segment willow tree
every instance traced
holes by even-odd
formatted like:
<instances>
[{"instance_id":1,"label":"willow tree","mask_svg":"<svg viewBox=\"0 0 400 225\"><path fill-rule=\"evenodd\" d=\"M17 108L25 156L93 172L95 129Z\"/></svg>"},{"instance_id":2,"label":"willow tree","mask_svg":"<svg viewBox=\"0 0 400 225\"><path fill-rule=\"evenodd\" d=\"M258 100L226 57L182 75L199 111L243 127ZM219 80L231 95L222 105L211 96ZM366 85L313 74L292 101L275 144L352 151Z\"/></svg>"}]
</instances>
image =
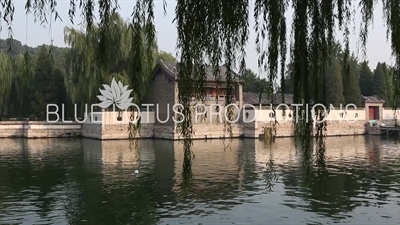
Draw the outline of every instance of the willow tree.
<instances>
[{"instance_id":1,"label":"willow tree","mask_svg":"<svg viewBox=\"0 0 400 225\"><path fill-rule=\"evenodd\" d=\"M292 26L291 44L290 48L294 71L293 75L294 103L307 103L313 101L326 104L325 89L318 84L325 81L324 76L335 35L335 29L339 28L344 35L345 53L349 53L350 23L358 11L362 16L360 35L362 47L365 52L369 26L373 18L373 14L377 0L275 0L271 1L254 0L254 12L257 50L259 57L259 67L266 73L271 85L279 77L283 78L286 60L285 56L288 47L286 31L288 26ZM186 118L185 122L178 124L184 139L190 139L193 131L189 105L192 89L204 90L205 79L204 64L216 67L222 63L227 66L228 90L226 104L230 104L232 99L230 95L233 77L231 71L235 69L243 74L244 70L245 47L249 36L249 20L251 7L249 0L217 0L213 1L199 0L177 0L175 20L178 34L177 46L179 54L177 59L180 63L179 101L184 106L182 112ZM99 60L93 60L95 66L108 70L114 62L109 59L110 46L115 46L109 35L113 12L119 9L115 0L93 0L79 1L71 0L69 15L72 21L77 7L82 8L85 24L85 29L90 32L98 32L100 37L97 44ZM127 50L132 56L131 67L136 74L142 74L146 67L145 58L151 59L152 44L155 39L154 16L154 0L137 0L133 9L132 17L133 31L130 36L132 43ZM400 49L400 0L382 0L385 22L387 26L395 62L395 71L394 79L397 85L399 79ZM28 12L33 12L36 18L42 22L47 22L47 9L53 19L58 17L55 0L27 1L26 8ZM313 123L304 120L308 113L299 113L299 123L295 124L296 135L310 137L314 134ZM3 19L11 26L14 11L13 0L3 0ZM325 134L326 124L322 123L317 126L316 134L319 145L323 150L323 138ZM287 24L285 14L289 6L294 9L292 24ZM99 9L100 21L98 26L94 26L94 9L96 2ZM96 79L90 77L88 82L99 82L102 73L97 73ZM312 141L305 141L303 149L311 149ZM137 83L141 83L142 76L130 78ZM395 84L396 104L400 87ZM311 94L308 90L310 79L314 87ZM85 63L90 58L95 56L91 55L85 57ZM140 96L140 91L136 89L135 94ZM325 116L318 110L319 117ZM119 46L115 49L123 50ZM302 138L303 141L311 138ZM201 90L200 97L204 95Z\"/></svg>"},{"instance_id":2,"label":"willow tree","mask_svg":"<svg viewBox=\"0 0 400 225\"><path fill-rule=\"evenodd\" d=\"M14 73L13 72L12 63L10 57L2 53L0 53L0 71L1 69L0 77L1 81L0 88L0 96L5 96L0 99L0 116L4 115L8 107L11 89L13 78Z\"/></svg>"},{"instance_id":3,"label":"willow tree","mask_svg":"<svg viewBox=\"0 0 400 225\"><path fill-rule=\"evenodd\" d=\"M124 83L129 85L135 90L134 95L135 102L140 102L146 90L153 65L153 52L156 47L155 42L149 43L147 41L135 42L140 39L144 40L143 33L136 25L122 19L118 13L112 13L105 27L97 25L86 31L68 27L65 28L65 42L71 47L66 54L68 81L69 92L73 102L84 104L89 104L96 103L96 96L101 85L110 83L113 77L116 77ZM151 49L150 53L146 52L147 47ZM141 64L139 69L136 64ZM133 63L138 61L142 63Z\"/></svg>"},{"instance_id":4,"label":"willow tree","mask_svg":"<svg viewBox=\"0 0 400 225\"><path fill-rule=\"evenodd\" d=\"M29 116L29 88L31 84L32 78L32 73L33 67L26 67L26 62L30 62L30 56L27 54L23 55L23 54L12 55L0 53L0 71L1 69L0 78L0 116L15 117L25 117Z\"/></svg>"}]
</instances>

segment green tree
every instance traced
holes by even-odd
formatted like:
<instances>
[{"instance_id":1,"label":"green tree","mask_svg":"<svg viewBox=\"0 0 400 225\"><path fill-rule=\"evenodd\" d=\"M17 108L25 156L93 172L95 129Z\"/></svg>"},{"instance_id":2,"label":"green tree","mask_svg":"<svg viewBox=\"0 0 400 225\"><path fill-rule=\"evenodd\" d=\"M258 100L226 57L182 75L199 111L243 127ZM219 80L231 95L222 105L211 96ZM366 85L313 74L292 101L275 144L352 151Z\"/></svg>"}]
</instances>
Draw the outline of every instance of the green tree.
<instances>
[{"instance_id":1,"label":"green tree","mask_svg":"<svg viewBox=\"0 0 400 225\"><path fill-rule=\"evenodd\" d=\"M243 73L242 79L244 82L243 87L243 91L246 92L259 92L259 79L255 73L251 70L250 69L246 69L244 75Z\"/></svg>"},{"instance_id":2,"label":"green tree","mask_svg":"<svg viewBox=\"0 0 400 225\"><path fill-rule=\"evenodd\" d=\"M387 102L388 87L387 85L386 76L387 76L384 71L383 65L380 63L378 63L375 70L374 69L374 74L373 78L374 88L373 90L375 95L379 96L379 97Z\"/></svg>"},{"instance_id":3,"label":"green tree","mask_svg":"<svg viewBox=\"0 0 400 225\"><path fill-rule=\"evenodd\" d=\"M355 57L351 56L350 60L346 63L344 62L342 57L342 73L343 93L346 104L354 104L359 107L360 105L361 107L361 93L359 81L359 76L360 72L359 65ZM344 75L347 73L347 76Z\"/></svg>"},{"instance_id":4,"label":"green tree","mask_svg":"<svg viewBox=\"0 0 400 225\"><path fill-rule=\"evenodd\" d=\"M153 54L155 54L155 59L160 59L165 62L176 63L177 61L176 59L171 53L167 52L160 50L162 51L157 51Z\"/></svg>"},{"instance_id":5,"label":"green tree","mask_svg":"<svg viewBox=\"0 0 400 225\"><path fill-rule=\"evenodd\" d=\"M373 74L370 68L369 69L368 63L367 61L363 61L360 65L360 69L359 84L361 92L362 95L366 96L370 96L374 94L373 83Z\"/></svg>"},{"instance_id":6,"label":"green tree","mask_svg":"<svg viewBox=\"0 0 400 225\"><path fill-rule=\"evenodd\" d=\"M10 98L11 104L9 104L9 112L8 117L24 118L28 118L30 114L31 106L30 102L31 96L31 92L33 89L33 78L34 68L26 65L24 62L27 58L30 62L31 60L30 55L26 53L25 55L19 54L14 57L13 64L13 80L11 89Z\"/></svg>"},{"instance_id":7,"label":"green tree","mask_svg":"<svg viewBox=\"0 0 400 225\"><path fill-rule=\"evenodd\" d=\"M283 81L284 88L283 92L286 94L293 94L294 90L293 85L293 65L294 64L290 63L285 67L287 67L286 74L286 76L284 78L284 83Z\"/></svg>"},{"instance_id":8,"label":"green tree","mask_svg":"<svg viewBox=\"0 0 400 225\"><path fill-rule=\"evenodd\" d=\"M68 92L73 103L80 104L81 110L85 104L91 104L97 102L98 89L105 83L110 83L114 76L123 83L130 86L134 90L133 97L134 101L138 104L146 93L154 66L155 58L159 57L168 60L172 60L171 55L162 52L154 54L157 50L157 46L155 41L151 43L144 39L143 31L144 33L146 28L136 24L124 21L118 13L112 13L107 27L106 35L104 35L102 28L94 25L93 29L84 32L69 27L65 28L65 39L67 44L71 47L66 53L66 67ZM147 49L152 50L149 55Z\"/></svg>"},{"instance_id":9,"label":"green tree","mask_svg":"<svg viewBox=\"0 0 400 225\"><path fill-rule=\"evenodd\" d=\"M60 69L55 69L53 65L48 56L48 52L47 47L43 46L40 51L36 59L34 76L33 81L32 87L31 112L31 118L33 119L46 120L46 110L48 104L56 104L58 107L60 112L64 103L66 98L65 93L65 89L64 78L62 73Z\"/></svg>"},{"instance_id":10,"label":"green tree","mask_svg":"<svg viewBox=\"0 0 400 225\"><path fill-rule=\"evenodd\" d=\"M14 56L23 55L26 53L31 57L35 56L39 53L42 46L33 47L24 45L22 45L21 41L14 39L6 38L8 39L0 39L0 52L6 53L10 53ZM65 59L64 55L66 50L66 48L58 47L54 46L42 45L45 46L50 50L50 46L52 48L51 55L50 55L54 60L54 65L64 71L65 69Z\"/></svg>"},{"instance_id":11,"label":"green tree","mask_svg":"<svg viewBox=\"0 0 400 225\"><path fill-rule=\"evenodd\" d=\"M19 54L11 55L7 55L1 52L0 53L0 67L1 71L0 76L1 81L0 84L0 117L12 118L19 118L24 117L29 115L29 89L31 85L31 74L33 68L25 66L24 62L25 58L25 55Z\"/></svg>"},{"instance_id":12,"label":"green tree","mask_svg":"<svg viewBox=\"0 0 400 225\"><path fill-rule=\"evenodd\" d=\"M256 75L252 70L248 69L246 69L244 75L243 73L242 79L244 82L243 87L243 91L245 92L249 92L258 93L259 95L260 101L263 93L268 93L269 83L265 78L261 78Z\"/></svg>"},{"instance_id":13,"label":"green tree","mask_svg":"<svg viewBox=\"0 0 400 225\"><path fill-rule=\"evenodd\" d=\"M386 101L385 104L387 106L393 106L393 97L394 92L393 79L393 72L391 68L386 65L388 64L384 63L381 63L382 69L385 76L387 91L387 95L385 101Z\"/></svg>"},{"instance_id":14,"label":"green tree","mask_svg":"<svg viewBox=\"0 0 400 225\"><path fill-rule=\"evenodd\" d=\"M325 83L326 97L327 102L335 106L339 106L340 104L344 104L343 87L342 81L341 66L338 60L334 59L328 67L326 73L326 79Z\"/></svg>"},{"instance_id":15,"label":"green tree","mask_svg":"<svg viewBox=\"0 0 400 225\"><path fill-rule=\"evenodd\" d=\"M10 102L9 96L10 98L11 87L13 79L13 74L14 76L13 69L11 59L10 57L4 54L0 53L0 71L1 69L0 78L1 82L0 83L0 96L2 96L0 99L0 118L6 114L7 114L8 110L8 106L11 101ZM4 98L3 96L8 96Z\"/></svg>"}]
</instances>

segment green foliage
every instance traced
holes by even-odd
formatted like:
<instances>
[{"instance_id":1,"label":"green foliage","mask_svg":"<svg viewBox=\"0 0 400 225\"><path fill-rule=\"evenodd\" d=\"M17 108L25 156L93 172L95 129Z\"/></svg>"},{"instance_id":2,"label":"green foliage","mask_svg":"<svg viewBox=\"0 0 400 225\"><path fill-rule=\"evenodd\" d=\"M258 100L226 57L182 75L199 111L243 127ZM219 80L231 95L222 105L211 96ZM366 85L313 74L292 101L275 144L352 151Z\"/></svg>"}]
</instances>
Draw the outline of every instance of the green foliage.
<instances>
[{"instance_id":1,"label":"green foliage","mask_svg":"<svg viewBox=\"0 0 400 225\"><path fill-rule=\"evenodd\" d=\"M394 89L393 82L393 70L386 65L386 63L381 63L382 69L385 76L387 90L387 96L385 100L385 105L388 106L393 106Z\"/></svg>"},{"instance_id":2,"label":"green foliage","mask_svg":"<svg viewBox=\"0 0 400 225\"><path fill-rule=\"evenodd\" d=\"M360 71L359 67L360 67L357 61L354 56L351 56L351 57L347 63L342 60L342 72L343 94L345 99L345 103L348 104L354 104L358 107L362 106L361 105L361 91L359 81L359 75Z\"/></svg>"},{"instance_id":3,"label":"green foliage","mask_svg":"<svg viewBox=\"0 0 400 225\"><path fill-rule=\"evenodd\" d=\"M285 75L283 83L284 88L280 90L283 90L283 93L289 94L293 94L294 90L293 72L293 63L289 63L286 67L286 77Z\"/></svg>"},{"instance_id":4,"label":"green foliage","mask_svg":"<svg viewBox=\"0 0 400 225\"><path fill-rule=\"evenodd\" d=\"M172 56L162 52L154 52L157 48L155 42L149 44L144 41L137 43L132 40L134 35L141 35L141 27L137 28L135 24L123 20L118 13L112 13L107 28L108 35L102 36L102 28L96 25L84 32L73 28L65 27L65 41L71 48L68 49L66 54L67 76L67 86L73 102L82 104L90 104L98 102L96 96L101 85L105 83L110 83L112 77L116 77L122 82L131 86L134 91L134 102L139 103L147 90L151 76L151 72L154 66L155 59L163 57L170 61ZM151 45L152 52L149 56L146 51L147 45ZM101 40L106 43L113 43L113 45L107 45L98 41Z\"/></svg>"},{"instance_id":5,"label":"green foliage","mask_svg":"<svg viewBox=\"0 0 400 225\"><path fill-rule=\"evenodd\" d=\"M1 79L0 86L0 96L9 96L9 95L11 91L11 87L13 79L13 72L12 59L8 56L4 54L0 54L0 81ZM7 106L10 100L11 99L5 98L0 98L0 115L6 111L7 111Z\"/></svg>"},{"instance_id":6,"label":"green foliage","mask_svg":"<svg viewBox=\"0 0 400 225\"><path fill-rule=\"evenodd\" d=\"M266 79L262 79L257 76L254 72L249 69L246 69L244 74L243 74L242 78L244 82L243 87L243 91L246 92L250 92L261 93L266 92L267 86L268 88L268 83Z\"/></svg>"},{"instance_id":7,"label":"green foliage","mask_svg":"<svg viewBox=\"0 0 400 225\"><path fill-rule=\"evenodd\" d=\"M40 52L41 46L45 46L48 50L51 46L45 45L34 47L27 46L22 44L19 40L9 38L4 40L0 38L0 52L7 53L11 53L11 55L15 56L21 54L27 53L32 57L36 55ZM52 46L52 56L54 59L55 66L63 70L65 70L65 60L64 55L67 48L58 47Z\"/></svg>"},{"instance_id":8,"label":"green foliage","mask_svg":"<svg viewBox=\"0 0 400 225\"><path fill-rule=\"evenodd\" d=\"M368 63L367 61L363 61L360 66L359 87L360 85L361 93L362 95L366 96L370 96L374 94L373 83L373 74L371 70L368 65Z\"/></svg>"},{"instance_id":9,"label":"green foliage","mask_svg":"<svg viewBox=\"0 0 400 225\"><path fill-rule=\"evenodd\" d=\"M373 81L373 87L374 85L373 93L381 98L387 102L388 97L388 93L387 90L388 90L386 78L388 76L384 73L387 72L385 68L384 70L382 63L378 63L374 72Z\"/></svg>"},{"instance_id":10,"label":"green foliage","mask_svg":"<svg viewBox=\"0 0 400 225\"><path fill-rule=\"evenodd\" d=\"M31 112L30 119L46 120L46 108L47 104L57 104L60 112L62 108L62 104L66 103L66 90L64 81L64 77L61 70L54 67L48 56L48 49L43 46L37 56L35 68L34 78L32 84L33 88L31 91Z\"/></svg>"},{"instance_id":11,"label":"green foliage","mask_svg":"<svg viewBox=\"0 0 400 225\"><path fill-rule=\"evenodd\" d=\"M176 59L171 53L163 51L157 51L153 54L155 55L155 59L157 60L159 59L165 62L176 63L177 61ZM156 64L156 61L155 62Z\"/></svg>"},{"instance_id":12,"label":"green foliage","mask_svg":"<svg viewBox=\"0 0 400 225\"><path fill-rule=\"evenodd\" d=\"M335 106L339 106L340 104L344 104L343 87L342 81L341 66L338 60L333 60L331 64L328 67L326 73L326 79L325 84L322 84L325 86L325 90L326 100L329 104L331 104Z\"/></svg>"},{"instance_id":13,"label":"green foliage","mask_svg":"<svg viewBox=\"0 0 400 225\"><path fill-rule=\"evenodd\" d=\"M85 82L83 72L73 74L64 72L71 72L71 67L74 66L80 71L79 66L84 65L72 59L80 59L76 48L61 48L55 47L52 51L54 61L49 58L49 46L42 45L35 48L27 46L22 46L20 41L7 39L8 40L0 40L0 67L3 72L0 74L1 86L0 94L5 97L0 98L0 117L13 118L18 118L45 119L46 105L50 103L59 104L59 110L62 110L61 104L64 103L65 116L73 119L74 107L74 103L83 103L87 96L87 86L90 82L90 78L97 77L93 75ZM129 82L126 73L130 68L127 62L130 58L124 58L125 61L118 65L114 65L114 70L110 77L114 76L123 81ZM167 62L177 62L174 56L170 53L163 51L155 51L153 54L153 68L157 58ZM8 54L8 47L12 42L12 54ZM83 34L76 32L74 38L78 39L73 43L79 43L78 34ZM87 42L82 42L82 47L87 46ZM145 76L150 77L152 72L148 72ZM78 113L83 111L78 105ZM73 91L81 89L80 94ZM29 66L25 63L31 61ZM51 70L45 68L49 68L51 63ZM82 57L86 56L82 52ZM144 86L148 86L148 81ZM53 84L52 88L48 85ZM117 67L122 64L121 68ZM91 64L96 64L95 61ZM42 94L45 92L49 94Z\"/></svg>"}]
</instances>

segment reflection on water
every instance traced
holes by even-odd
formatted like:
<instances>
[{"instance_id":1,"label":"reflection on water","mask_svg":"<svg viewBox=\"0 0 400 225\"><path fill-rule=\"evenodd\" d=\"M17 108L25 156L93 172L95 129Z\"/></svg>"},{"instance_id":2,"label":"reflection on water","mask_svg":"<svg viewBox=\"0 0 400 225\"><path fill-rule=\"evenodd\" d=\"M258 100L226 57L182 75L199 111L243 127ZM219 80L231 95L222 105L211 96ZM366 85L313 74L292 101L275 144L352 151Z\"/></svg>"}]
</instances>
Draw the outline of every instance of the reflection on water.
<instances>
[{"instance_id":1,"label":"reflection on water","mask_svg":"<svg viewBox=\"0 0 400 225\"><path fill-rule=\"evenodd\" d=\"M400 224L400 149L397 143L384 137L338 137L326 139L325 167L317 166L315 161L307 165L291 138L277 139L275 143L267 145L256 139L232 140L227 150L221 140L203 141L194 141L191 154L185 152L181 142L154 140L139 140L137 148L131 148L128 141L102 141L86 139L0 139L0 224L170 224L328 224L333 223L366 224Z\"/></svg>"}]
</instances>

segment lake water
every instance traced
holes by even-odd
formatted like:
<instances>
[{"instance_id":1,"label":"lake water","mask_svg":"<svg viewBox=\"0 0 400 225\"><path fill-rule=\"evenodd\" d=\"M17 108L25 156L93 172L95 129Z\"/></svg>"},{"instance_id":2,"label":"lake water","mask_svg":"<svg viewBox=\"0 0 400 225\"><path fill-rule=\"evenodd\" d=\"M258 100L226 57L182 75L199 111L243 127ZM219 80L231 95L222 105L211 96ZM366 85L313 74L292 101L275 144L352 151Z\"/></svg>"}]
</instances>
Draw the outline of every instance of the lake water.
<instances>
[{"instance_id":1,"label":"lake water","mask_svg":"<svg viewBox=\"0 0 400 225\"><path fill-rule=\"evenodd\" d=\"M393 140L382 137L327 137L326 169L304 165L292 139L286 138L278 139L270 146L256 139L234 140L229 144L220 140L204 141L195 141L193 145L194 161L187 160L180 142L153 140L140 140L137 148L129 146L129 141L101 141L86 139L0 139L0 224L129 224L133 225L168 224L200 224L204 225L221 224L364 224L400 224L400 146ZM138 175L133 172L139 170Z\"/></svg>"}]
</instances>

